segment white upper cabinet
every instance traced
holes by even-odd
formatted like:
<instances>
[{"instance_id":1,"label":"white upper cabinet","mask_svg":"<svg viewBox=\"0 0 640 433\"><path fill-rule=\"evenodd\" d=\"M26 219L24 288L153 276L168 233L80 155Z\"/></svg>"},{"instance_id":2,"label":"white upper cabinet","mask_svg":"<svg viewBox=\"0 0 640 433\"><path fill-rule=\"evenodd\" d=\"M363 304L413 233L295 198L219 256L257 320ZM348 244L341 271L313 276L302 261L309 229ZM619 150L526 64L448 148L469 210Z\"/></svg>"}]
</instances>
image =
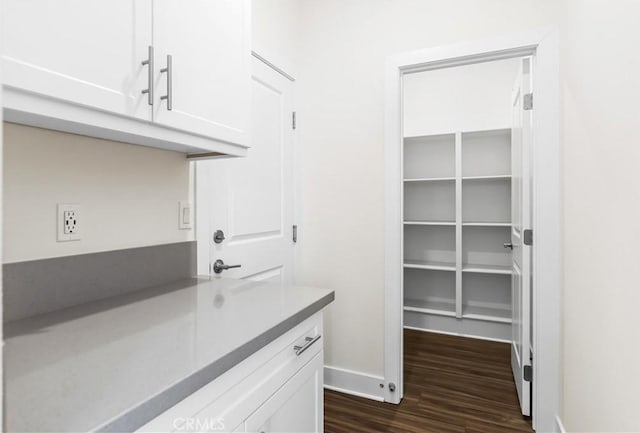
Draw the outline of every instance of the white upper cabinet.
<instances>
[{"instance_id":1,"label":"white upper cabinet","mask_svg":"<svg viewBox=\"0 0 640 433\"><path fill-rule=\"evenodd\" d=\"M151 120L151 110L140 90L146 86L147 72L141 63L147 57L147 47L152 44L151 0L123 1L83 0L41 1L33 0L4 0L3 21L4 59L3 63L4 85L119 114Z\"/></svg>"},{"instance_id":2,"label":"white upper cabinet","mask_svg":"<svg viewBox=\"0 0 640 433\"><path fill-rule=\"evenodd\" d=\"M167 68L156 83L156 94L157 102L154 108L154 120L159 123L206 136L213 136L225 141L241 144L247 143L249 114L251 73L250 66L250 37L249 2L245 0L191 0L187 2L174 0L154 0L153 19L157 66L161 69ZM167 56L171 56L170 67ZM163 95L168 98L160 100Z\"/></svg>"},{"instance_id":3,"label":"white upper cabinet","mask_svg":"<svg viewBox=\"0 0 640 433\"><path fill-rule=\"evenodd\" d=\"M248 0L195 0L187 2L176 0L3 0L2 23L5 120L46 128L183 152L192 156L245 155L248 144L248 128L250 112L250 4ZM172 59L171 69L166 70L168 54ZM151 94L143 93L151 85Z\"/></svg>"}]
</instances>

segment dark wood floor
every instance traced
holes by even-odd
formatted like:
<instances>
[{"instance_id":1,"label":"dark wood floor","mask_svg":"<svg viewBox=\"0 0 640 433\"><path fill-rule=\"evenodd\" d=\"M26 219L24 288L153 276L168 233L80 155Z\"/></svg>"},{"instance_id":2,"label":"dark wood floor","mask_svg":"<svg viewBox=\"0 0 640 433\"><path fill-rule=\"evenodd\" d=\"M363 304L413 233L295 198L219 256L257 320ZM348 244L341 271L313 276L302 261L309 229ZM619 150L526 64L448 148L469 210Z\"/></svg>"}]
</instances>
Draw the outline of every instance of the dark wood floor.
<instances>
[{"instance_id":1,"label":"dark wood floor","mask_svg":"<svg viewBox=\"0 0 640 433\"><path fill-rule=\"evenodd\" d=\"M506 344L409 330L405 330L404 380L405 384L404 399L400 405L388 404L325 390L325 433L393 432L398 433L487 433L532 432L530 421L521 416L510 366L510 346Z\"/></svg>"}]
</instances>

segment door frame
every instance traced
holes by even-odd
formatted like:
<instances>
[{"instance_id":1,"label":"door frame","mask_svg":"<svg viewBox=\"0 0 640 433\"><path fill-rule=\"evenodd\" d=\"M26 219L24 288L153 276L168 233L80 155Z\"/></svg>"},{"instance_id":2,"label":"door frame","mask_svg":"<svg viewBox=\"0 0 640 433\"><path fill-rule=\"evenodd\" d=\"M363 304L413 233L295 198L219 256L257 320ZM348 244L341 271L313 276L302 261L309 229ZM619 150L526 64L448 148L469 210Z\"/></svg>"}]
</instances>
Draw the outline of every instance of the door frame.
<instances>
[{"instance_id":1,"label":"door frame","mask_svg":"<svg viewBox=\"0 0 640 433\"><path fill-rule=\"evenodd\" d=\"M403 117L403 94L402 79L404 74L529 55L534 56L534 75L535 112L533 124L533 185L533 216L532 227L534 231L533 264L533 341L535 352L532 410L533 427L540 431L556 431L555 419L559 412L561 388L560 363L562 283L562 228L560 163L561 159L559 37L557 29L547 28L404 53L389 57L386 64L385 79L385 262L384 376L386 385L395 384L395 392L387 385L384 392L385 402L399 403L403 395L403 347L402 224L402 183L400 177L402 169Z\"/></svg>"}]
</instances>

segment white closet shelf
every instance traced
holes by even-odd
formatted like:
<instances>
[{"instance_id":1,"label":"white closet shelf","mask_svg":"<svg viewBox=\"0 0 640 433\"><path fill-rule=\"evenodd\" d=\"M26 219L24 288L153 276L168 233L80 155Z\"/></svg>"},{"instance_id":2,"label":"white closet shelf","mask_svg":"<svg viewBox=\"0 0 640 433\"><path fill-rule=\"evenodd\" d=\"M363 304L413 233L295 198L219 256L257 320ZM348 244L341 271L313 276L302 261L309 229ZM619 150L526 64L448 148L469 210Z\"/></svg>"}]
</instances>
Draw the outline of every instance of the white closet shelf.
<instances>
[{"instance_id":1,"label":"white closet shelf","mask_svg":"<svg viewBox=\"0 0 640 433\"><path fill-rule=\"evenodd\" d=\"M463 222L462 225L466 227L511 227L513 223L507 222Z\"/></svg>"},{"instance_id":2,"label":"white closet shelf","mask_svg":"<svg viewBox=\"0 0 640 433\"><path fill-rule=\"evenodd\" d=\"M424 300L404 299L404 311L444 316L455 317L455 304L453 300L448 302Z\"/></svg>"},{"instance_id":3,"label":"white closet shelf","mask_svg":"<svg viewBox=\"0 0 640 433\"><path fill-rule=\"evenodd\" d=\"M435 177L431 178L416 178L404 179L404 182L436 182L451 181L455 181L456 177Z\"/></svg>"},{"instance_id":4,"label":"white closet shelf","mask_svg":"<svg viewBox=\"0 0 640 433\"><path fill-rule=\"evenodd\" d=\"M426 226L455 226L457 222L453 221L404 221L403 224L405 225Z\"/></svg>"},{"instance_id":5,"label":"white closet shelf","mask_svg":"<svg viewBox=\"0 0 640 433\"><path fill-rule=\"evenodd\" d=\"M402 225L404 244L404 292L403 307L405 324L412 328L507 340L511 338L512 317L511 308L511 259L508 251L501 247L510 240L512 228L511 201L511 186L517 178L511 167L511 129L503 129L470 132L456 131L447 135L405 138L404 145L402 187L404 192Z\"/></svg>"},{"instance_id":6,"label":"white closet shelf","mask_svg":"<svg viewBox=\"0 0 640 433\"><path fill-rule=\"evenodd\" d=\"M408 260L405 259L404 264L404 268L415 269L435 270L448 271L456 271L456 267L455 263L443 262L430 261Z\"/></svg>"},{"instance_id":7,"label":"white closet shelf","mask_svg":"<svg viewBox=\"0 0 640 433\"><path fill-rule=\"evenodd\" d=\"M462 318L487 321L502 323L512 323L512 314L510 308L500 308L479 306L463 305L463 311Z\"/></svg>"},{"instance_id":8,"label":"white closet shelf","mask_svg":"<svg viewBox=\"0 0 640 433\"><path fill-rule=\"evenodd\" d=\"M472 264L464 264L462 267L462 272L479 273L491 274L510 275L512 274L512 270L510 266L494 265Z\"/></svg>"},{"instance_id":9,"label":"white closet shelf","mask_svg":"<svg viewBox=\"0 0 640 433\"><path fill-rule=\"evenodd\" d=\"M482 176L463 176L462 179L463 181L484 180L509 180L513 177L510 175L486 175Z\"/></svg>"}]
</instances>

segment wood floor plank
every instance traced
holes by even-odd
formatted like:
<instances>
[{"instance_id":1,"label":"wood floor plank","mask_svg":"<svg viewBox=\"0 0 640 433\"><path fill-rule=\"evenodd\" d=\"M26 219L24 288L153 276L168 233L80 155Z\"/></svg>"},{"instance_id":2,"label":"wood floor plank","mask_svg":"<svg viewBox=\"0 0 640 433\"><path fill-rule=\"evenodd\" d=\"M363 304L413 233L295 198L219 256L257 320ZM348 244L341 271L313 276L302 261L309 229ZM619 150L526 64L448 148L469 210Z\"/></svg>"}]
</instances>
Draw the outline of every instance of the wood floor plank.
<instances>
[{"instance_id":1,"label":"wood floor plank","mask_svg":"<svg viewBox=\"0 0 640 433\"><path fill-rule=\"evenodd\" d=\"M409 330L404 331L405 396L400 405L382 403L333 391L325 390L325 433L481 433L532 432L530 420L521 415L510 365L510 348L509 344Z\"/></svg>"}]
</instances>

